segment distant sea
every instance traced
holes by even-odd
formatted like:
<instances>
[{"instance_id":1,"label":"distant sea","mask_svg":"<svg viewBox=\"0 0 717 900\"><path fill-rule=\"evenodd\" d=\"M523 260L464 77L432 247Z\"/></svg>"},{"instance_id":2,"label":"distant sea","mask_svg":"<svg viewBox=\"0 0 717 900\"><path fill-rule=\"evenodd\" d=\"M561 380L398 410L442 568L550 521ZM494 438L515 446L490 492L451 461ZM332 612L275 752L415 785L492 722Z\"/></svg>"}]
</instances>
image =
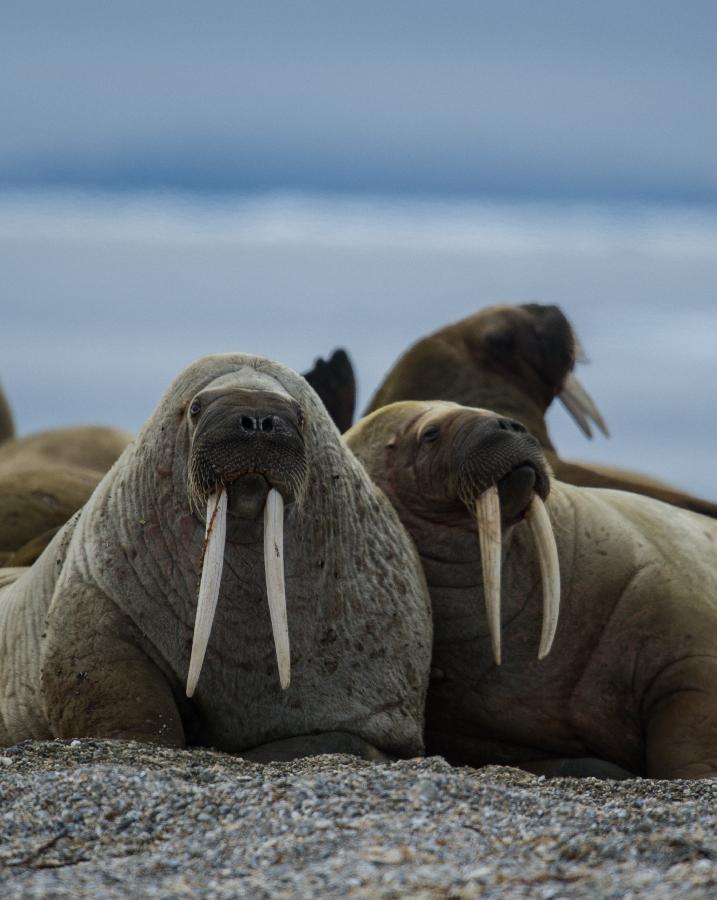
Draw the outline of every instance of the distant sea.
<instances>
[{"instance_id":1,"label":"distant sea","mask_svg":"<svg viewBox=\"0 0 717 900\"><path fill-rule=\"evenodd\" d=\"M397 356L417 338L488 304L538 301L558 304L572 321L591 360L578 375L607 418L613 437L586 441L561 408L550 413L550 428L562 455L632 467L717 500L717 209L696 207L477 202L287 195L201 197L160 194L23 193L0 193L1 351L0 375L22 433L72 423L99 422L135 429L147 418L175 374L191 360L206 353L239 350L271 356L301 371L339 345L348 348L358 373L362 406Z\"/></svg>"}]
</instances>

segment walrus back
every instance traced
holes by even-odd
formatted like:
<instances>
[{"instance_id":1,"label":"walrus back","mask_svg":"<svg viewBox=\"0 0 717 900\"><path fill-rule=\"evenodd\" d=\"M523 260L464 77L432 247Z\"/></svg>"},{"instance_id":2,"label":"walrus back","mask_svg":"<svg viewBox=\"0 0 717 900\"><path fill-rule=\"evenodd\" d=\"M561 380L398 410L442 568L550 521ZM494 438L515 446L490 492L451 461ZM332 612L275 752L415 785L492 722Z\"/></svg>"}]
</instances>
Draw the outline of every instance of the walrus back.
<instances>
[{"instance_id":1,"label":"walrus back","mask_svg":"<svg viewBox=\"0 0 717 900\"><path fill-rule=\"evenodd\" d=\"M74 520L60 531L33 566L0 569L0 746L6 746L22 740L48 738L52 736L44 715L40 692L42 640L47 614L62 563L62 550L74 529Z\"/></svg>"}]
</instances>

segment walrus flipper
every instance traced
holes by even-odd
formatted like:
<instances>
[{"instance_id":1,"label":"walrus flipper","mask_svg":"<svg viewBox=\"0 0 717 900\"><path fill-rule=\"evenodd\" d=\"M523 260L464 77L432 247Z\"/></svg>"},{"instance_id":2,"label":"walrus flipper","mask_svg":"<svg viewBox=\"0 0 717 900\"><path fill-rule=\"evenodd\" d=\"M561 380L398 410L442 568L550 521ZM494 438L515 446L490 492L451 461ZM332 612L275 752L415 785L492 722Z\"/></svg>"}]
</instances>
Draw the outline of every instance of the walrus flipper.
<instances>
[{"instance_id":1,"label":"walrus flipper","mask_svg":"<svg viewBox=\"0 0 717 900\"><path fill-rule=\"evenodd\" d=\"M328 361L318 357L315 363L313 369L303 375L319 396L332 419L342 434L352 426L356 400L356 380L352 364L346 351L340 348L333 352Z\"/></svg>"},{"instance_id":2,"label":"walrus flipper","mask_svg":"<svg viewBox=\"0 0 717 900\"><path fill-rule=\"evenodd\" d=\"M646 770L650 777L667 779L680 778L704 778L717 776L717 657L698 655L680 659L665 667L651 686L644 701L646 741Z\"/></svg>"},{"instance_id":3,"label":"walrus flipper","mask_svg":"<svg viewBox=\"0 0 717 900\"><path fill-rule=\"evenodd\" d=\"M334 731L313 735L307 735L271 742L242 753L243 757L252 761L263 763L294 760L300 758L330 753L343 753L373 762L390 762L394 759L363 739L348 732Z\"/></svg>"},{"instance_id":4,"label":"walrus flipper","mask_svg":"<svg viewBox=\"0 0 717 900\"><path fill-rule=\"evenodd\" d=\"M168 679L151 658L139 629L94 585L82 584L65 590L53 602L48 618L47 641L43 658L41 681L45 713L53 734L59 737L89 737L133 740L183 748L185 740L181 718Z\"/></svg>"}]
</instances>

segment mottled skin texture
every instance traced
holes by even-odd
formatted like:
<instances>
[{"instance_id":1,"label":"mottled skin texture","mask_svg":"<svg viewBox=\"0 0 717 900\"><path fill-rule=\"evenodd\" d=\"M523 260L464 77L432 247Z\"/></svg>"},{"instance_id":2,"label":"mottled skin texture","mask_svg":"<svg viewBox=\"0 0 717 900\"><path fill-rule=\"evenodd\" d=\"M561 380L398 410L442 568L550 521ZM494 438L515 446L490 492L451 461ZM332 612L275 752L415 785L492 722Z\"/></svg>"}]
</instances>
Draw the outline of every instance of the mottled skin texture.
<instances>
[{"instance_id":1,"label":"mottled skin texture","mask_svg":"<svg viewBox=\"0 0 717 900\"><path fill-rule=\"evenodd\" d=\"M557 540L562 580L562 606L555 644L546 660L536 659L543 603L539 572L532 536L520 515L532 498L530 483L518 476L526 469L516 464L515 444L540 480L533 447L519 431L503 430L504 450L480 437L495 414L445 403L404 403L389 405L356 424L345 440L390 499L417 545L431 593L434 624L433 674L427 705L426 750L462 764L507 763L523 765L565 757L596 757L637 774L668 778L717 776L717 522L632 493L584 488L553 482L546 504ZM470 451L480 463L483 483L474 482L477 494L491 481L500 485L503 517L503 665L493 664L484 609L480 555L474 518L456 493L457 474L466 463L465 438L474 429ZM428 445L423 438L427 411L440 432Z\"/></svg>"},{"instance_id":2,"label":"mottled skin texture","mask_svg":"<svg viewBox=\"0 0 717 900\"><path fill-rule=\"evenodd\" d=\"M558 307L538 304L487 307L418 341L401 356L389 372L366 409L365 415L389 403L404 400L448 400L468 406L490 409L521 422L539 439L556 477L562 481L582 486L615 488L643 494L717 518L717 504L695 497L661 482L629 471L592 463L577 463L559 458L549 436L545 420L546 411L560 391L567 375L575 367L576 341L571 325Z\"/></svg>"},{"instance_id":3,"label":"mottled skin texture","mask_svg":"<svg viewBox=\"0 0 717 900\"><path fill-rule=\"evenodd\" d=\"M241 353L202 358L177 377L142 431L95 490L89 502L57 536L33 567L0 592L0 744L31 738L93 736L126 738L178 745L196 742L238 752L271 742L323 734L346 734L350 741L402 756L421 753L424 700L430 660L431 618L425 582L415 551L391 507L344 445L316 395L300 376L273 362ZM299 405L303 413L307 473L302 506L288 505L284 525L286 588L293 676L288 691L280 690L265 591L261 518L234 524L227 544L219 600L205 663L192 701L184 697L204 539L204 521L189 509L188 480L191 399L220 381L224 392L255 387L279 393Z\"/></svg>"}]
</instances>

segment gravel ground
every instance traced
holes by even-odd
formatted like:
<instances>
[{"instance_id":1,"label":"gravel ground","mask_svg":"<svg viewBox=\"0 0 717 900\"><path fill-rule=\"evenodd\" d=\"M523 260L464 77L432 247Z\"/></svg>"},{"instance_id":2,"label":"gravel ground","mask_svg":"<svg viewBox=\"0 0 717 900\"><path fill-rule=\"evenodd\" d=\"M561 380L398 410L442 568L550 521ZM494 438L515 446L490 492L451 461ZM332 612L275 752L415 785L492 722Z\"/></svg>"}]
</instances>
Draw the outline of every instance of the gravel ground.
<instances>
[{"instance_id":1,"label":"gravel ground","mask_svg":"<svg viewBox=\"0 0 717 900\"><path fill-rule=\"evenodd\" d=\"M261 765L211 751L171 751L138 744L87 740L21 744L0 752L0 897L323 897L410 898L644 896L655 898L717 896L717 780L694 782L548 780L508 768L452 768L439 757L378 765L344 756L325 756L288 763Z\"/></svg>"}]
</instances>

